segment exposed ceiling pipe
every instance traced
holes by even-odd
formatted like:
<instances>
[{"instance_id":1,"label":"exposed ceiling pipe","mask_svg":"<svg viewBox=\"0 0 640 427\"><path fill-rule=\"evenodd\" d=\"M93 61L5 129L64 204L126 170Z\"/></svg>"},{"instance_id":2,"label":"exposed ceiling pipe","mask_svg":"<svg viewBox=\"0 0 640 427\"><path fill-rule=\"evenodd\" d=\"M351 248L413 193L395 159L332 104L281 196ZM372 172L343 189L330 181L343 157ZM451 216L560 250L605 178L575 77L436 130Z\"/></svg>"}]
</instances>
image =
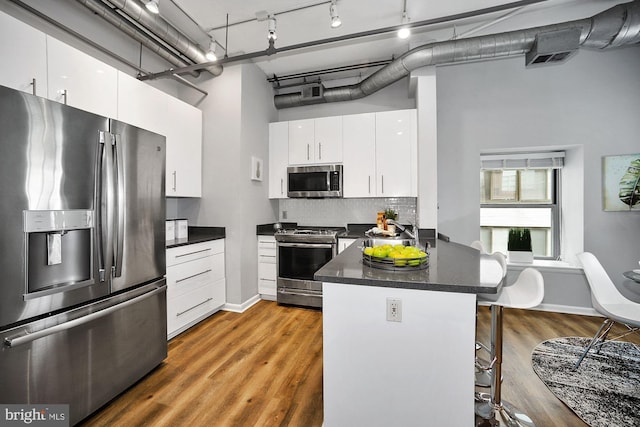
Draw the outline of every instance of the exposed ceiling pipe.
<instances>
[{"instance_id":1,"label":"exposed ceiling pipe","mask_svg":"<svg viewBox=\"0 0 640 427\"><path fill-rule=\"evenodd\" d=\"M620 4L589 18L527 29L470 38L431 43L413 49L398 58L357 84L324 89L321 96L307 99L299 92L274 96L274 103L277 109L316 104L353 100L365 97L407 76L412 71L426 66L492 59L524 54L531 50L539 34L563 30L580 30L579 46L592 49L605 49L640 43L640 0L636 0L630 3Z\"/></svg>"},{"instance_id":2,"label":"exposed ceiling pipe","mask_svg":"<svg viewBox=\"0 0 640 427\"><path fill-rule=\"evenodd\" d=\"M177 67L181 68L190 65L165 49L145 33L137 29L123 18L114 13L110 8L116 8L143 27L147 29L164 42L189 59L196 63L208 62L202 49L191 41L187 37L161 17L150 13L138 2L131 0L76 0L80 3L155 53ZM222 66L217 63L204 68L216 77L222 73ZM198 76L198 72L189 71L191 75Z\"/></svg>"}]
</instances>

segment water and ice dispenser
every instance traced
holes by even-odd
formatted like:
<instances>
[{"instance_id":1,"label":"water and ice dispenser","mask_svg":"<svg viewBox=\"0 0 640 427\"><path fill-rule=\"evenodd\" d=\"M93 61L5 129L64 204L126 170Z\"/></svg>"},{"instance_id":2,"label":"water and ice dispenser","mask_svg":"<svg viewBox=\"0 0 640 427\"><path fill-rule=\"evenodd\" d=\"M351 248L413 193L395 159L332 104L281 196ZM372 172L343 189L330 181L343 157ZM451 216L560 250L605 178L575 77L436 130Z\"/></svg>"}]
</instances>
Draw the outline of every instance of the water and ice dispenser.
<instances>
[{"instance_id":1,"label":"water and ice dispenser","mask_svg":"<svg viewBox=\"0 0 640 427\"><path fill-rule=\"evenodd\" d=\"M94 223L92 210L56 210L40 211L24 211L24 230L26 242L26 264L25 268L26 282L26 290L25 299L28 299L72 289L93 283L93 231Z\"/></svg>"}]
</instances>

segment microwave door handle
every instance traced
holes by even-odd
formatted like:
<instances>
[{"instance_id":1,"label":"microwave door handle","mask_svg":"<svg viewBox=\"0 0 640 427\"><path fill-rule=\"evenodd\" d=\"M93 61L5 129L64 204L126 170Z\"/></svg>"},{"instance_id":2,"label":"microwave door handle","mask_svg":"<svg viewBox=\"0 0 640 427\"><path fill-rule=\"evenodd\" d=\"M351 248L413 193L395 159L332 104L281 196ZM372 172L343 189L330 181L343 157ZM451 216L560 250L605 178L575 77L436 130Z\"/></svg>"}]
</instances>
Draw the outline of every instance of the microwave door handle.
<instances>
[{"instance_id":1,"label":"microwave door handle","mask_svg":"<svg viewBox=\"0 0 640 427\"><path fill-rule=\"evenodd\" d=\"M120 140L120 135L114 135L114 147L115 181L114 188L116 193L114 196L117 207L116 229L114 233L115 237L114 258L114 277L121 277L122 273L122 267L124 240L125 193L124 178L124 170L122 150L122 144Z\"/></svg>"}]
</instances>

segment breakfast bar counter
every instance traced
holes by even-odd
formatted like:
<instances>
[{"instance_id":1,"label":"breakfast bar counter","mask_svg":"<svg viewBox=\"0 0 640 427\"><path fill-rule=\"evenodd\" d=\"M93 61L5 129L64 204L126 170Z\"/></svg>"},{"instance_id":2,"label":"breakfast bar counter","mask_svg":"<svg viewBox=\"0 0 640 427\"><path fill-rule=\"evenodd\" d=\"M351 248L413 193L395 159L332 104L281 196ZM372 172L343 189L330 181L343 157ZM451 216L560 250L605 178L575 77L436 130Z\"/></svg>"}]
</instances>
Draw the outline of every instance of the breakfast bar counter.
<instances>
[{"instance_id":1,"label":"breakfast bar counter","mask_svg":"<svg viewBox=\"0 0 640 427\"><path fill-rule=\"evenodd\" d=\"M429 249L429 267L423 270L405 271L391 271L370 267L362 263L362 241L357 241L319 270L314 277L323 282L323 305L324 427L361 425L374 426L423 426L427 425L470 426L474 421L474 378L476 293L496 294L501 286L502 276L495 260L468 246L437 240Z\"/></svg>"}]
</instances>

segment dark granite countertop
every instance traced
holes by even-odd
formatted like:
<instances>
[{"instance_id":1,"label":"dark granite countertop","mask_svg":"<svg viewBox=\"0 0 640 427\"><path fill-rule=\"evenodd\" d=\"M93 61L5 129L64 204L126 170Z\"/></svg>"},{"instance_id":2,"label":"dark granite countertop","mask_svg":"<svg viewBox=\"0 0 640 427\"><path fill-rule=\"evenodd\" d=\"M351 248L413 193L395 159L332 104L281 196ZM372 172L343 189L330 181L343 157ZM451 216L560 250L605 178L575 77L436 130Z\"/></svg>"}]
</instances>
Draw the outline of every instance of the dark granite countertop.
<instances>
[{"instance_id":1,"label":"dark granite countertop","mask_svg":"<svg viewBox=\"0 0 640 427\"><path fill-rule=\"evenodd\" d=\"M439 240L432 240L428 250L429 256L429 268L422 270L398 271L392 271L375 268L364 265L362 261L362 242L355 242L315 273L314 278L319 281L357 285L451 292L497 294L501 284L480 284L480 253L475 249L461 244Z\"/></svg>"},{"instance_id":2,"label":"dark granite countertop","mask_svg":"<svg viewBox=\"0 0 640 427\"><path fill-rule=\"evenodd\" d=\"M346 231L338 235L339 238L350 238L355 239L365 237L365 233L372 228L376 226L376 224L354 224L348 223ZM428 241L432 241L436 238L435 229L419 229L419 241L422 242ZM404 225L407 230L411 230L411 225Z\"/></svg>"},{"instance_id":3,"label":"dark granite countertop","mask_svg":"<svg viewBox=\"0 0 640 427\"><path fill-rule=\"evenodd\" d=\"M188 226L188 237L186 238L172 240L166 242L166 247L170 248L187 245L225 238L226 232L224 227Z\"/></svg>"},{"instance_id":4,"label":"dark granite countertop","mask_svg":"<svg viewBox=\"0 0 640 427\"><path fill-rule=\"evenodd\" d=\"M270 223L268 224L263 224L257 225L256 230L256 235L274 235L275 231L274 226L275 223ZM280 222L281 226L285 229L293 229L297 227L297 223L293 222Z\"/></svg>"}]
</instances>

